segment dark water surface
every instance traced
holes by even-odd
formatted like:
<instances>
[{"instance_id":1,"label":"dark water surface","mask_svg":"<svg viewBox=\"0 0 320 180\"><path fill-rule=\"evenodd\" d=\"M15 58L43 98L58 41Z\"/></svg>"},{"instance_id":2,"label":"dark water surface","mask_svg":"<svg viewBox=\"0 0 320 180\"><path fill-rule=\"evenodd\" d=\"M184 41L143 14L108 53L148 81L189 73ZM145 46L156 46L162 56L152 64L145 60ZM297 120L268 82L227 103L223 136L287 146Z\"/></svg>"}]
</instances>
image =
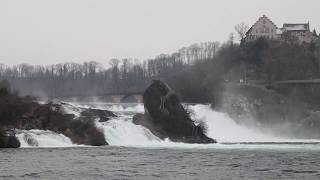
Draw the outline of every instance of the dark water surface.
<instances>
[{"instance_id":1,"label":"dark water surface","mask_svg":"<svg viewBox=\"0 0 320 180\"><path fill-rule=\"evenodd\" d=\"M147 148L113 147L110 146L102 147L43 148L0 149L0 179L110 179L218 179L320 179L320 151L318 145L311 145L304 148L221 148L199 149ZM233 147L237 145L225 145Z\"/></svg>"}]
</instances>

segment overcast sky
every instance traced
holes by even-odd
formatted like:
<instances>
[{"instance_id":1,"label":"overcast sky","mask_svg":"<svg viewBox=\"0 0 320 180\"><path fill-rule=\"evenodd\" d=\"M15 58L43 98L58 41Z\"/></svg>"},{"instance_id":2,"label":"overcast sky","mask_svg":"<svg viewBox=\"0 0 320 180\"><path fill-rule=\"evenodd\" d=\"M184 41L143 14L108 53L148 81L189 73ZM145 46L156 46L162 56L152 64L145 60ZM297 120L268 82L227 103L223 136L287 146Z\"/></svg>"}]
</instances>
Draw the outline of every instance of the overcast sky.
<instances>
[{"instance_id":1,"label":"overcast sky","mask_svg":"<svg viewBox=\"0 0 320 180\"><path fill-rule=\"evenodd\" d=\"M195 0L0 0L0 63L9 64L29 63L34 64L51 64L69 61L80 62L94 60L107 64L109 59L126 57L144 59L153 57L161 53L171 53L182 47L198 42L213 41L226 41L237 23L246 22L251 26L261 15L265 14L281 28L283 22L304 23L310 21L311 27L320 30L320 0Z\"/></svg>"}]
</instances>

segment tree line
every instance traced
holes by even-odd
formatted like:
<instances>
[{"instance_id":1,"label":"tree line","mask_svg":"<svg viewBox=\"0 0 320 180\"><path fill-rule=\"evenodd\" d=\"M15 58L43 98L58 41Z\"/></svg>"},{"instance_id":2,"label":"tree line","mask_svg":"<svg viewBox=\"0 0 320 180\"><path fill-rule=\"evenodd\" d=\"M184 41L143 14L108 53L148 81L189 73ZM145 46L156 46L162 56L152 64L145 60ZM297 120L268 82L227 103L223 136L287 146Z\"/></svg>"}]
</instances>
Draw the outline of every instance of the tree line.
<instances>
[{"instance_id":1,"label":"tree line","mask_svg":"<svg viewBox=\"0 0 320 180\"><path fill-rule=\"evenodd\" d=\"M9 66L0 63L0 79L9 81L14 89L18 90L23 95L28 94L38 96L86 96L112 94L142 92L149 81L155 78L166 78L193 65L196 62L205 59L211 59L215 57L219 48L219 42L207 42L192 45L187 47L183 47L176 52L171 54L162 54L154 58L143 61L135 59L111 59L107 68L102 66L102 64L94 61L79 63L65 63L50 65L38 65L22 64Z\"/></svg>"},{"instance_id":2,"label":"tree line","mask_svg":"<svg viewBox=\"0 0 320 180\"><path fill-rule=\"evenodd\" d=\"M240 40L239 44L234 42L234 35L231 34L229 40L221 45L219 42L210 42L195 44L182 48L171 54L161 54L152 59L143 61L135 59L111 59L107 68L95 61L80 63L65 63L45 66L24 64L9 66L0 64L0 79L7 79L11 84L13 89L17 90L23 95L28 94L38 96L88 96L142 92L152 79L160 79L166 81L179 93L183 100L194 102L200 102L211 101L218 92L221 91L223 83L229 82L242 83L265 83L286 80L292 80L313 79L320 78L320 39L316 42L302 44L289 39L286 41L275 41L262 38L252 42L247 42L243 41L247 27L244 23L235 26L235 28Z\"/></svg>"},{"instance_id":3,"label":"tree line","mask_svg":"<svg viewBox=\"0 0 320 180\"><path fill-rule=\"evenodd\" d=\"M277 81L292 80L299 80L320 79L320 39L316 42L302 44L288 41L274 41L262 38L252 42L248 42L234 43L232 35L228 42L221 45L215 58L204 59L196 62L186 70L178 72L174 76L167 79L170 84L180 95L184 101L195 102L213 102L218 99L219 95L223 90L226 83L231 83L253 85L267 85Z\"/></svg>"}]
</instances>

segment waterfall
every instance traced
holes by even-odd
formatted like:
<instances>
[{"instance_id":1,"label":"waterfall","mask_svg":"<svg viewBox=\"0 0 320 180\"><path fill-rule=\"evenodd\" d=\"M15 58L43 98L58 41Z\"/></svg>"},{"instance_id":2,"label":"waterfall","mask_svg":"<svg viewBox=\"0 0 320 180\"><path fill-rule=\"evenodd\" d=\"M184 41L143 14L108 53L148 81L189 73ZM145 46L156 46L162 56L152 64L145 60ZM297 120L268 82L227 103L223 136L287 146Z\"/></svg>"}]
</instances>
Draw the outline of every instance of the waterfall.
<instances>
[{"instance_id":1,"label":"waterfall","mask_svg":"<svg viewBox=\"0 0 320 180\"><path fill-rule=\"evenodd\" d=\"M139 125L135 125L132 121L133 116L137 113L144 113L144 108L142 104L123 104L101 103L100 102L90 103L85 102L81 103L64 103L62 105L62 109L67 113L71 113L79 117L82 110L89 108L93 108L112 111L117 115L106 122L98 122L98 118L96 121L96 126L102 130L108 143L114 146L126 146L161 147L192 147L200 147L207 148L212 146L217 147L219 144L215 145L201 145L178 143L174 143L167 139L166 140L162 140L154 135L147 129L144 127ZM227 114L220 112L213 111L208 105L197 105L187 105L193 112L193 118L199 121L204 121L207 126L207 135L212 138L217 140L221 144L226 143L242 143L277 142L305 142L310 140L299 140L276 137L271 134L262 133L261 131L239 125L231 118ZM36 130L19 130L17 136L21 142L22 147L66 147L75 146L68 137L50 131Z\"/></svg>"},{"instance_id":2,"label":"waterfall","mask_svg":"<svg viewBox=\"0 0 320 180\"><path fill-rule=\"evenodd\" d=\"M67 147L74 146L69 138L61 134L57 134L57 133L51 131L39 130L18 130L16 135L21 143L21 147Z\"/></svg>"}]
</instances>

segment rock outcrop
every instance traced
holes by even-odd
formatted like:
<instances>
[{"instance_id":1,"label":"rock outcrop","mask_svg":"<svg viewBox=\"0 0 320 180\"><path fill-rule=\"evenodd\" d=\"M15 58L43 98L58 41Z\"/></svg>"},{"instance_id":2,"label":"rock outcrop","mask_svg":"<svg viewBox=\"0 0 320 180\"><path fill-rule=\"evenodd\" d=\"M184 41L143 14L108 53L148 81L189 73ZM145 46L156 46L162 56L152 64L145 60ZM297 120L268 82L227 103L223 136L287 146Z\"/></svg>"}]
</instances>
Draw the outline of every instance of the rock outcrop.
<instances>
[{"instance_id":1,"label":"rock outcrop","mask_svg":"<svg viewBox=\"0 0 320 180\"><path fill-rule=\"evenodd\" d=\"M0 128L13 127L23 130L38 129L45 130L49 130L61 134L63 134L71 139L72 142L76 144L82 144L96 146L101 146L109 144L105 141L104 133L100 129L95 126L94 118L88 118L83 116L83 118L78 118L74 116L76 115L64 113L61 109L61 104L54 104L50 103L46 104L39 104L33 99L29 97L20 97L13 94L7 93L0 96ZM12 139L8 139L14 144L17 144ZM94 112L89 111L87 115L91 114ZM103 117L107 117L105 111ZM4 135L5 141L7 139ZM100 111L101 117L102 115Z\"/></svg>"},{"instance_id":2,"label":"rock outcrop","mask_svg":"<svg viewBox=\"0 0 320 180\"><path fill-rule=\"evenodd\" d=\"M180 101L177 95L164 83L159 80L154 80L152 84L146 89L143 95L143 100L145 108L145 114L138 114L134 117L133 122L137 124L141 125L147 128L155 135L162 139L167 138L175 142L196 143L200 143L204 144L211 143L216 143L216 141L206 136L203 127L199 125L195 125L194 121L190 118L189 113L185 110Z\"/></svg>"},{"instance_id":3,"label":"rock outcrop","mask_svg":"<svg viewBox=\"0 0 320 180\"><path fill-rule=\"evenodd\" d=\"M20 143L18 139L16 138L18 137L12 136L4 136L0 137L0 148L19 148L21 144Z\"/></svg>"},{"instance_id":4,"label":"rock outcrop","mask_svg":"<svg viewBox=\"0 0 320 180\"><path fill-rule=\"evenodd\" d=\"M54 132L63 134L71 139L72 142L76 144L82 144L95 146L99 146L108 145L105 139L103 132L95 126L94 118L90 116L91 117L83 116L77 117L73 114L68 114L63 111L60 104L53 104L49 103L49 104L40 105L36 105L33 110L28 113L23 114L25 121L18 121L17 128L22 129L35 129L50 130ZM89 114L83 113L89 116Z\"/></svg>"},{"instance_id":5,"label":"rock outcrop","mask_svg":"<svg viewBox=\"0 0 320 180\"><path fill-rule=\"evenodd\" d=\"M0 148L19 148L21 144L20 143L17 137L13 135L7 134L5 131L1 130L0 131Z\"/></svg>"}]
</instances>

